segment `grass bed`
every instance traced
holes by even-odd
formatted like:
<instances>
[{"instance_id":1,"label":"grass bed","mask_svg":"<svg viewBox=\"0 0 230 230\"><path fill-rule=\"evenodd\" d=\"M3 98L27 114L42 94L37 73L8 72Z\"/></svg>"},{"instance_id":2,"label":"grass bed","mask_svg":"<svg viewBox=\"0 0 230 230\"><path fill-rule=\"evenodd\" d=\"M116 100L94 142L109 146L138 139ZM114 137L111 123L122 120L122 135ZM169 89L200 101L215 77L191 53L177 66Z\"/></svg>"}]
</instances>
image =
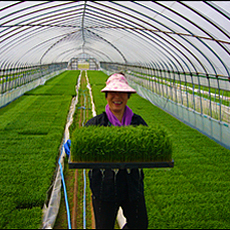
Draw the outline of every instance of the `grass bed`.
<instances>
[{"instance_id":1,"label":"grass bed","mask_svg":"<svg viewBox=\"0 0 230 230\"><path fill-rule=\"evenodd\" d=\"M88 126L90 127L85 127L78 130L73 134L72 139L73 146L71 150L71 156L73 161L82 162L141 162L164 161L172 161L172 143L168 134L163 130L158 127L153 127L139 126L135 127L131 126L121 127Z\"/></svg>"},{"instance_id":2,"label":"grass bed","mask_svg":"<svg viewBox=\"0 0 230 230\"><path fill-rule=\"evenodd\" d=\"M59 150L62 140L68 113L72 98L75 94L75 87L80 71L66 71L50 80L44 85L32 90L6 106L0 109L0 156L1 160L0 165L0 204L2 208L0 211L0 229L14 228L19 229L38 229L41 225L42 213L42 209L47 197L47 192L51 186L59 154ZM62 86L62 90L58 89ZM52 86L51 88L46 86Z\"/></svg>"}]
</instances>

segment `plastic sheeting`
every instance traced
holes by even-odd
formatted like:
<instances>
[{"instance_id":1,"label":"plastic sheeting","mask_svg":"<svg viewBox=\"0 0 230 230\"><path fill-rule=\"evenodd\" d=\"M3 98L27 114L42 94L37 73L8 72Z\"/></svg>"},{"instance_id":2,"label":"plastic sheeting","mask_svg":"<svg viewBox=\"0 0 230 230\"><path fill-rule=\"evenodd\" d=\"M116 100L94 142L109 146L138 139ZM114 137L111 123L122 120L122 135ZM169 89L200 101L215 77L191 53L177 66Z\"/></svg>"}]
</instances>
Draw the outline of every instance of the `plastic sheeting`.
<instances>
[{"instance_id":1,"label":"plastic sheeting","mask_svg":"<svg viewBox=\"0 0 230 230\"><path fill-rule=\"evenodd\" d=\"M126 72L126 76L130 85L135 89L140 96L148 100L153 104L162 109L184 123L196 129L205 135L212 139L226 148L230 149L230 131L229 124L225 122L215 119L209 116L210 112L212 110L219 110L221 106L222 114L222 119L224 118L225 114L229 115L229 107L219 103L211 102L211 106L210 105L210 101L202 97L190 95L186 92L177 89L173 89L173 90L166 85L160 84L157 86L165 89L162 91L166 91L170 92L174 94L173 98L177 97L178 100L176 102L171 100L164 95L160 95L150 90L149 89L149 81L144 79L137 78L131 74L127 73ZM197 107L201 107L206 114L188 107L186 103L182 104L182 100L191 104L193 104L193 99ZM102 69L108 75L112 74L114 71ZM169 92L168 95L172 96ZM210 111L210 107L213 108Z\"/></svg>"},{"instance_id":2,"label":"plastic sheeting","mask_svg":"<svg viewBox=\"0 0 230 230\"><path fill-rule=\"evenodd\" d=\"M197 92L198 90L188 86L177 84L172 85L165 80L161 80L161 82L150 82L149 79L141 79L136 77L129 74L126 74L129 79L133 81L142 86L156 94L156 93L162 97L169 98L175 102L179 106L183 106L190 110L194 110L198 113L199 112L205 116L209 116L217 120L224 122L229 123L229 117L230 107L222 104L217 101L213 101L208 98L191 93L192 91ZM209 94L215 98L216 95L213 93L209 93L209 91L200 90L201 94L209 96ZM230 100L230 97L225 97L226 100ZM222 96L220 101L224 100ZM152 79L155 77L151 77L151 81ZM217 97L219 100L218 94ZM228 86L230 87L230 83Z\"/></svg>"},{"instance_id":3,"label":"plastic sheeting","mask_svg":"<svg viewBox=\"0 0 230 230\"><path fill-rule=\"evenodd\" d=\"M176 71L209 74L216 76L221 76L228 79L230 70L229 56L230 52L229 17L230 1L225 1L0 1L0 30L1 34L0 51L0 65L4 70L13 66L40 63L68 62L73 58L84 58L86 54L100 62L127 63L152 65L156 68Z\"/></svg>"},{"instance_id":4,"label":"plastic sheeting","mask_svg":"<svg viewBox=\"0 0 230 230\"><path fill-rule=\"evenodd\" d=\"M45 83L46 81L58 75L65 70L60 70L62 71L57 71L40 78L31 82L6 92L4 94L0 94L0 108L6 105L17 98L24 94L24 93L33 89L40 85L46 84Z\"/></svg>"},{"instance_id":5,"label":"plastic sheeting","mask_svg":"<svg viewBox=\"0 0 230 230\"><path fill-rule=\"evenodd\" d=\"M123 214L123 211L121 207L119 207L117 218L118 223L121 229L123 228L123 227L126 223L126 219Z\"/></svg>"},{"instance_id":6,"label":"plastic sheeting","mask_svg":"<svg viewBox=\"0 0 230 230\"><path fill-rule=\"evenodd\" d=\"M134 88L140 96L148 100L153 104L157 106L186 124L196 129L210 138L214 140L218 143L229 149L230 149L230 142L229 144L230 136L230 129L226 123L217 121L206 115L198 113L192 110L190 110L186 107L178 104L170 100L155 93L129 79L130 86Z\"/></svg>"}]
</instances>

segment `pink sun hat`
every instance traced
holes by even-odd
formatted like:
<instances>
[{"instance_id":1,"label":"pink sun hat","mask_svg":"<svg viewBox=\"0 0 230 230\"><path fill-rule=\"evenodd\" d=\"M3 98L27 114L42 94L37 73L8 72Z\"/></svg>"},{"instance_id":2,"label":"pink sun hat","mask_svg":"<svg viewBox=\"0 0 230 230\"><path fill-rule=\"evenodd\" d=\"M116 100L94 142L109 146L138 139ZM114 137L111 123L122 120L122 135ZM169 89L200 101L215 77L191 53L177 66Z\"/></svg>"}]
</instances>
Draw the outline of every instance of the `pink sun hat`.
<instances>
[{"instance_id":1,"label":"pink sun hat","mask_svg":"<svg viewBox=\"0 0 230 230\"><path fill-rule=\"evenodd\" d=\"M124 75L118 73L114 73L116 74L112 74L107 80L106 83L106 87L101 90L101 92L110 92L108 91L119 92L136 93L136 92L137 91L130 87Z\"/></svg>"}]
</instances>

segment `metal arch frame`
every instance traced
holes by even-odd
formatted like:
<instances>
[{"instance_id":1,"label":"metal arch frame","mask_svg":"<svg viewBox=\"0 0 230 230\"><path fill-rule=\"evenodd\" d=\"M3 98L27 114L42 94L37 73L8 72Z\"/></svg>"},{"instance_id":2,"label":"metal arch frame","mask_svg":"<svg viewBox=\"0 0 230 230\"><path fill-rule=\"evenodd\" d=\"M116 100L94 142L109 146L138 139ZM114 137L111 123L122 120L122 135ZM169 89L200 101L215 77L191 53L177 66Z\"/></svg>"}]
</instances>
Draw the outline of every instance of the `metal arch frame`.
<instances>
[{"instance_id":1,"label":"metal arch frame","mask_svg":"<svg viewBox=\"0 0 230 230\"><path fill-rule=\"evenodd\" d=\"M29 27L38 26L43 27L43 26L42 24L37 24L39 25L30 24L39 21L44 20L48 18L50 19L50 16L48 16L41 18L41 16L43 15L47 15L51 13L58 12L58 14L52 16L52 18L56 17L56 16L59 17L63 14L69 14L70 18L72 15L71 13L70 15L69 13L73 11L73 12L82 10L80 9L73 10L62 12L64 13L59 13L59 11L63 11L63 10L75 8L75 6L70 7L64 8L61 9L46 13L42 14L42 15L36 16L33 17L20 22L20 24L16 24L16 26L20 27L21 26L31 26ZM78 26L69 25L67 26L61 25L44 25L44 26L48 27L72 27L74 28ZM39 17L40 19L33 21L29 24L19 25L27 21L32 21L30 20L34 19ZM1 27L13 27L11 26L5 26L1 25ZM61 20L63 21L63 16L61 16ZM76 18L76 14L73 14L73 17L74 15ZM56 20L56 18L54 19L48 21ZM5 30L7 30L6 28Z\"/></svg>"},{"instance_id":2,"label":"metal arch frame","mask_svg":"<svg viewBox=\"0 0 230 230\"><path fill-rule=\"evenodd\" d=\"M30 20L31 20L31 19L30 18ZM44 19L43 18L43 20L44 20Z\"/></svg>"},{"instance_id":3,"label":"metal arch frame","mask_svg":"<svg viewBox=\"0 0 230 230\"><path fill-rule=\"evenodd\" d=\"M2 18L3 19L9 16L18 12L19 12L32 8L39 6L40 5L47 4L51 3L48 1L47 2L43 2L36 5L33 5L26 8L23 8L18 11L14 12L11 14L9 14ZM58 7L60 6L75 3L73 2L68 2L58 5L47 7L50 8ZM47 8L43 8L32 12L30 12L31 16L33 13L42 11L47 10ZM2 24L3 25L10 22L11 21L13 21L11 20L8 21ZM13 19L14 20L22 17L20 16L21 17L17 17ZM20 4L24 3L25 2L20 2ZM64 10L63 8L59 10ZM47 14L46 12L45 14ZM41 16L40 14L39 16ZM36 17L38 17L37 15Z\"/></svg>"},{"instance_id":4,"label":"metal arch frame","mask_svg":"<svg viewBox=\"0 0 230 230\"><path fill-rule=\"evenodd\" d=\"M210 1L205 1L206 4L213 8L217 11L229 20L230 20L230 18L227 14L226 12L226 15L223 11L223 9L220 10L220 9L217 5Z\"/></svg>"},{"instance_id":5,"label":"metal arch frame","mask_svg":"<svg viewBox=\"0 0 230 230\"><path fill-rule=\"evenodd\" d=\"M122 27L121 29L125 30L125 31L128 31L127 29L130 29L130 28ZM111 18L111 15L114 15L117 16L117 15L115 15L114 13L110 13L110 18ZM123 19L125 19L126 21L130 21L130 20L125 19L124 17ZM127 22L123 22L123 23L128 24ZM119 29L119 27L114 27ZM93 7L97 9L99 8ZM111 21L110 19L107 20ZM103 13L105 10L103 10ZM119 19L117 19L119 21ZM108 28L110 28L109 26ZM137 31L135 31L136 33ZM140 32L139 34L141 34ZM140 39L140 37L138 37ZM92 7L92 6L91 6ZM100 10L100 9L99 10ZM117 22L116 22L117 23ZM131 33L131 32L130 32ZM142 35L143 36L143 35Z\"/></svg>"},{"instance_id":6,"label":"metal arch frame","mask_svg":"<svg viewBox=\"0 0 230 230\"><path fill-rule=\"evenodd\" d=\"M180 4L184 5L186 7L190 10L194 12L201 17L207 21L215 27L222 33L227 37L230 39L230 36L222 29L210 19L200 13L196 10L192 8L183 2L180 2ZM216 41L229 55L230 53L230 51L226 50L225 47L223 47L219 41L220 40L216 40L213 36L198 25L195 26L199 26L199 29L203 31L205 33L212 38L212 40ZM204 1L204 3L210 6L210 4L206 1ZM216 11L216 9L213 5L213 9L215 9ZM221 11L217 11L220 13L221 13ZM230 19L229 17L228 19ZM191 22L192 24L192 21Z\"/></svg>"},{"instance_id":7,"label":"metal arch frame","mask_svg":"<svg viewBox=\"0 0 230 230\"><path fill-rule=\"evenodd\" d=\"M103 39L101 36L94 32L90 30L91 28L92 30L91 26L90 29L89 30L87 26L86 29L89 33L95 34L94 35ZM124 55L121 53L120 55L122 56L125 62L126 64L127 62L127 61ZM100 19L98 20L98 19L97 17L97 21L101 21L103 22L105 22L101 20L101 19L102 18L100 14ZM105 20L108 24L108 21L112 21L111 20L106 18ZM110 45L113 46L113 44L111 42L107 41L112 44ZM90 14L91 16L94 14ZM87 17L89 17L88 14ZM120 52L119 50L118 52Z\"/></svg>"},{"instance_id":8,"label":"metal arch frame","mask_svg":"<svg viewBox=\"0 0 230 230\"><path fill-rule=\"evenodd\" d=\"M137 35L131 32L127 29L124 27L121 28L121 29L126 31L127 32L135 35L135 36ZM110 21L112 25L114 21L111 20L112 16L111 18L111 15L110 15L110 19L105 19L107 18L104 19L107 20L107 25L109 20ZM113 20L117 20L116 22L117 25L119 23L117 21L121 21L118 19L113 18L115 19ZM111 26L107 28L113 28ZM138 39L140 39L140 36L138 36ZM100 18L102 18L101 15L100 13ZM126 21L125 24L128 24ZM99 20L97 19L97 21L101 21ZM114 15L112 12L111 14ZM135 31L135 32L139 33L136 31ZM141 34L140 32L139 34Z\"/></svg>"},{"instance_id":9,"label":"metal arch frame","mask_svg":"<svg viewBox=\"0 0 230 230\"><path fill-rule=\"evenodd\" d=\"M193 46L197 51L203 55L203 56L208 62L212 68L216 76L217 76L217 73L215 68L212 64L211 62L205 54L192 43L188 41L188 40L183 37L181 38L185 40L189 43L189 44ZM226 70L228 72L226 67L222 60L208 45L198 38L204 45L205 43L205 46L209 48L214 55L218 58ZM183 47L185 49L197 60L198 60L186 47L170 36L168 35L170 34L165 34L168 36ZM135 11L134 10L126 7L117 3L114 3L121 6L130 10L131 10ZM153 19L148 17L149 16L144 15L146 17L150 18L149 19L153 20ZM205 73L206 71L206 75L208 78L208 74L206 70ZM142 15L140 12L136 12ZM203 64L199 61L199 62L201 65ZM169 29L171 30L170 27ZM131 16L130 14L129 16ZM169 20L171 20L170 18ZM178 23L177 25L179 25ZM203 67L204 69L204 66Z\"/></svg>"},{"instance_id":10,"label":"metal arch frame","mask_svg":"<svg viewBox=\"0 0 230 230\"><path fill-rule=\"evenodd\" d=\"M41 64L42 64L42 60L48 52L58 44L64 40L68 39L71 35L75 34L81 30L80 28L78 31L75 31L68 34L65 34L65 36L58 40L54 43L44 52L39 61L40 63Z\"/></svg>"},{"instance_id":11,"label":"metal arch frame","mask_svg":"<svg viewBox=\"0 0 230 230\"><path fill-rule=\"evenodd\" d=\"M43 44L47 42L48 41L45 41L40 44L36 45L31 49L26 51L28 52L25 53L29 53L32 49L34 49ZM54 39L53 37L52 39L48 39L50 40ZM63 35L58 35L61 36ZM30 36L32 36L31 34ZM12 46L11 48L13 48ZM25 38L24 37L24 39L25 39ZM32 55L32 54L31 53L31 55ZM19 61L19 60L18 59L18 61Z\"/></svg>"},{"instance_id":12,"label":"metal arch frame","mask_svg":"<svg viewBox=\"0 0 230 230\"><path fill-rule=\"evenodd\" d=\"M171 43L160 36L161 35L155 34L157 36L166 41L166 43L170 44L173 47L187 59L189 58L181 51ZM149 25L149 26L154 27L150 24L145 22L146 21L141 20L138 18L133 16L133 15L125 13L131 17L136 19L139 20L139 21ZM191 54L198 62L204 70L206 72L204 67L203 67L201 62L187 49L187 51L191 53ZM132 11L133 11L135 10L126 7L122 5L115 3L116 4L128 9ZM191 65L192 63L193 68L195 66L193 65L191 60L188 60ZM141 14L142 15L148 18L149 19L153 19L148 17L148 16ZM174 39L175 42L180 44L180 45L182 44L178 42L178 41ZM144 30L145 29L142 25L138 24L141 28L142 26ZM171 35L170 38L172 38ZM140 12L135 12L138 13ZM107 5L106 7L108 7ZM152 35L151 37L153 37Z\"/></svg>"},{"instance_id":13,"label":"metal arch frame","mask_svg":"<svg viewBox=\"0 0 230 230\"><path fill-rule=\"evenodd\" d=\"M15 29L13 30L18 30L21 26L19 25L22 23L27 22L25 21L29 21L36 18L41 17L41 15L37 16L35 16L31 18L21 21L20 24L19 24L17 24L15 25L19 27ZM8 27L3 31L1 32L3 32L9 29L11 26L5 26L6 27ZM11 19L10 21L8 21L2 24L1 27L4 27L4 25L4 24L9 22L12 21ZM32 27L34 25L27 24L25 25L21 25L24 26L28 26ZM58 9L60 10L55 10L58 11L62 11L65 9ZM44 20L44 18L42 18L36 21ZM30 6L32 7L36 7L38 5L32 5L34 6ZM42 10L38 10L38 11L42 11L47 9L40 9ZM48 13L44 13L44 15L50 14L50 12ZM34 12L29 13L32 15ZM8 32L11 33L12 33L12 31ZM16 34L21 32L22 31L16 33ZM15 19L21 18L19 17ZM59 6L54 6L57 7ZM4 34L5 35L8 33ZM69 6L68 8L70 8ZM73 8L72 6L71 8Z\"/></svg>"},{"instance_id":14,"label":"metal arch frame","mask_svg":"<svg viewBox=\"0 0 230 230\"><path fill-rule=\"evenodd\" d=\"M85 29L86 30L91 33L95 36L96 36L101 40L102 40L107 43L117 51L122 57L126 64L127 61L125 57L119 49L111 43L102 37L93 32L89 30ZM40 64L41 63L43 58L54 46L60 42L61 41L58 41L54 44L48 49L47 50L43 55L40 60ZM82 34L83 42L82 47L84 47L85 41L85 33L82 32ZM82 31L82 28L80 28L80 31ZM83 26L83 21L82 24ZM74 33L73 31L72 33Z\"/></svg>"},{"instance_id":15,"label":"metal arch frame","mask_svg":"<svg viewBox=\"0 0 230 230\"><path fill-rule=\"evenodd\" d=\"M185 40L202 54L208 62L212 68L216 76L217 76L217 73L215 68L212 64L212 63L205 54L192 43L188 41L188 40L183 37L181 38ZM224 67L229 76L229 74L228 70L221 58L214 52L212 48L211 48L204 42L199 38L196 38L202 43L215 55ZM210 104L210 112L212 118L211 102L210 85L209 75L208 74L206 70L205 70L208 81L209 90ZM176 42L178 43L184 48L191 54L191 52L182 45L183 44L178 42L168 34L165 34L168 36ZM118 3L114 3L121 6L125 8L130 10L131 9L127 7L119 4ZM154 19L147 17L145 14L144 16L146 17L152 20ZM134 11L137 12L136 13L144 15L139 12ZM185 28L184 28L187 32L189 30ZM174 12L174 11L170 9L170 10ZM178 14L181 16L183 15ZM166 16L161 15L164 17ZM168 20L172 21L171 19ZM175 24L179 25L178 23ZM170 29L171 31L171 28L167 28ZM134 10L132 8L133 12ZM186 20L188 20L187 17ZM181 37L180 34L179 36Z\"/></svg>"},{"instance_id":16,"label":"metal arch frame","mask_svg":"<svg viewBox=\"0 0 230 230\"><path fill-rule=\"evenodd\" d=\"M93 34L97 37L104 41L114 48L122 57L125 63L127 63L127 61L125 57L121 51L115 46L110 42L105 39L97 34L89 30L86 30Z\"/></svg>"},{"instance_id":17,"label":"metal arch frame","mask_svg":"<svg viewBox=\"0 0 230 230\"><path fill-rule=\"evenodd\" d=\"M36 7L40 5L46 4L49 2L43 2L36 5L33 5L26 8L23 8L17 11L13 11L12 13L6 15L1 18L2 19L6 18L12 15L17 13L31 8ZM13 4L4 8L5 9L0 9L2 10L9 9L7 8L14 7L15 5L22 4L24 3L22 2L18 2L15 4ZM6 22L2 24L3 25L9 22L9 21ZM11 19L10 21L12 21ZM15 18L14 19L15 21Z\"/></svg>"},{"instance_id":18,"label":"metal arch frame","mask_svg":"<svg viewBox=\"0 0 230 230\"><path fill-rule=\"evenodd\" d=\"M98 38L102 39L103 41L108 43L110 45L121 55L125 62L127 62L127 61L121 51L111 43L105 39L101 37L98 34ZM56 44L54 44L49 48L47 50L40 59L40 64L42 64L42 60L45 55L60 41L57 41ZM84 33L82 33L83 39L83 47L84 45ZM34 18L36 18L39 16L34 16L36 17L33 17L29 19L26 20L30 20ZM53 7L57 7L57 4L56 6L52 6L51 8ZM43 18L39 20L44 20L44 18ZM86 1L84 5L86 6ZM51 14L49 13L51 12L47 13L45 14ZM19 32L17 33L19 33L23 32L21 31ZM63 10L65 9L61 9L59 10ZM33 7L37 6L35 5L36 6L31 6ZM70 7L72 8L75 6ZM84 16L84 11L83 14ZM22 23L25 21L21 22ZM40 9L39 11L41 11ZM83 18L82 20L84 20ZM17 30L16 28L15 30ZM96 35L95 33L94 35ZM82 32L82 29L81 30Z\"/></svg>"},{"instance_id":19,"label":"metal arch frame","mask_svg":"<svg viewBox=\"0 0 230 230\"><path fill-rule=\"evenodd\" d=\"M57 11L62 11L68 8L68 9L70 8L79 7L83 5L86 6L87 4L85 0L83 4L76 5L78 6L73 6L65 8L58 9ZM48 7L50 8L56 8L63 5L70 4L74 4L74 2L67 2L67 3L55 5L53 6ZM39 4L30 6L26 8L23 8L23 10L30 9L28 8L33 8L39 5L40 4L41 4L50 3L48 2L43 3L45 2L41 3L39 3ZM44 9L38 9L40 10L36 10L30 13L31 15L35 12L41 11ZM49 14L55 12L53 11L49 12L48 12L44 15ZM13 6L14 5L11 5L4 8L9 8ZM138 4L142 5L140 3L135 2L133 3ZM119 3L111 2L114 4L118 4ZM120 5L121 7L125 7L124 5ZM108 6L102 5L105 7L110 7ZM115 10L117 9L113 8L111 9ZM148 15L141 14L144 15L145 17ZM165 9L166 7L167 6L163 6ZM100 4L96 2L94 2L97 4ZM132 9L128 8L130 9L128 10L134 10ZM214 9L213 3L212 6ZM44 20L44 18L40 19L43 20ZM161 3L157 3L155 4L159 4ZM226 13L225 16L226 17L227 17ZM37 17L39 16L35 16L35 18ZM28 19L28 20L32 20L30 19L32 18ZM209 5L211 4L206 3ZM188 20L187 18L184 19ZM220 11L221 10L217 11L220 12ZM174 13L176 12L174 11L173 11ZM219 41L218 44L220 44ZM184 15L179 15L182 16ZM21 17L16 17L19 18ZM141 34L140 32L139 35ZM149 33L148 35L150 36ZM181 44L183 43L178 43ZM182 4L181 2L180 4ZM185 5L184 3L183 5ZM161 6L162 8L162 4ZM152 8L151 10L153 10ZM14 13L16 13L15 11ZM138 13L140 13L139 11ZM204 44L206 44L205 42ZM8 15L9 17L9 14ZM191 24L191 21L190 22ZM170 37L171 39L171 36Z\"/></svg>"},{"instance_id":20,"label":"metal arch frame","mask_svg":"<svg viewBox=\"0 0 230 230\"><path fill-rule=\"evenodd\" d=\"M214 40L229 54L229 53L225 48L225 47L221 45L218 40L215 40L212 35L211 35L206 31L196 24L192 22L192 21L178 13L175 14L177 14L182 17L190 23L197 27L202 31L208 35ZM229 73L228 69L220 57L214 52L212 48L211 48L204 42L201 39L197 38L201 42L215 55L224 67L229 77ZM203 15L193 9L185 4L180 2L180 4L184 5L185 6L206 20L217 28L223 33L226 35L227 34L222 31L224 30L222 30L208 19ZM209 96L210 100L208 101L210 102L209 105L210 116L212 117L211 101L210 84L210 80L208 74L209 73L206 73L207 79L208 80ZM213 63L209 62L213 69L217 78L217 81L218 87L219 89L219 85L218 76L216 70L212 64ZM174 10L170 9L167 6L167 9L175 13L176 12ZM220 122L221 120L221 105L219 109L220 111ZM202 105L201 107L201 115L202 113ZM200 87L200 82L199 84L199 89ZM161 3L156 3L159 4ZM199 77L198 80L199 82ZM220 94L219 97L220 99Z\"/></svg>"},{"instance_id":21,"label":"metal arch frame","mask_svg":"<svg viewBox=\"0 0 230 230\"><path fill-rule=\"evenodd\" d=\"M152 40L148 38L147 37L148 36L144 36L143 34L141 34L141 32L147 34L153 38L155 39L157 38L155 38L149 34L145 31L138 32L134 29L136 33L140 34L142 35L140 36L145 37L149 40ZM158 46L159 46L166 51L167 54L168 50L166 50L166 49L162 47L163 46L158 44ZM184 61L185 60L181 59L184 64L187 65ZM182 53L182 55L184 55L179 49L178 51ZM193 64L191 65L195 68L193 69L196 69ZM171 48L168 47L168 49L172 50L171 49ZM129 20L125 19L127 20L125 21L131 21ZM190 60L188 61L191 63L192 63ZM173 55L171 54L171 56L175 56ZM113 16L113 13L109 13L112 14ZM127 22L124 23L127 24ZM164 44L165 46L167 45L165 44ZM139 23L138 25L140 26ZM187 58L186 55L185 57ZM179 65L181 66L180 63Z\"/></svg>"},{"instance_id":22,"label":"metal arch frame","mask_svg":"<svg viewBox=\"0 0 230 230\"><path fill-rule=\"evenodd\" d=\"M191 51L184 46L185 45L181 43L176 40L167 33L166 32L166 36L170 37L170 39L171 39L177 43L181 46L195 58L204 70L206 74L207 72L205 68L201 62L196 57L196 56L191 53ZM148 16L134 10L126 7L119 4L119 5L137 13L148 18L148 19L152 20L165 27L174 33L176 32L172 30L172 29L161 23L160 22L153 19ZM175 22L169 18L161 14L160 14L156 11L140 4L138 2L138 5L139 5L148 9L154 12L171 21L177 25L181 27L182 27L181 25ZM201 53L205 58L206 59L209 61L205 55L196 47L190 42L186 39L182 37L182 36L178 34L181 38L185 40ZM160 36L161 38L162 39L169 43L172 46L179 51L178 48L173 45ZM187 59L188 59L185 54L182 53L184 52L179 52ZM152 27L156 27L148 23L145 23L148 25ZM192 64L192 63L190 60L189 62ZM140 21L144 22L143 20ZM185 29L184 26L183 29ZM135 3L137 4L136 2L133 3ZM194 68L194 65L193 66Z\"/></svg>"},{"instance_id":23,"label":"metal arch frame","mask_svg":"<svg viewBox=\"0 0 230 230\"><path fill-rule=\"evenodd\" d=\"M21 33L22 31L17 32L16 34ZM39 16L33 17L33 18L37 18ZM24 29L24 31L30 28L29 28ZM27 21L27 20L31 20L31 18L26 20ZM44 20L44 18L41 19L40 20ZM15 29L16 31L18 28ZM63 10L63 9L60 9L60 10ZM48 28L45 28L44 30ZM11 36L13 36L12 34ZM46 15L47 13L45 14ZM72 8L72 7L71 7ZM39 21L39 20L38 20ZM11 31L12 32L12 31ZM14 34L15 35L15 34ZM27 37L28 37L28 36Z\"/></svg>"},{"instance_id":24,"label":"metal arch frame","mask_svg":"<svg viewBox=\"0 0 230 230\"><path fill-rule=\"evenodd\" d=\"M17 5L21 3L22 2L17 2L11 5L9 5L1 9L0 10L1 11L2 11L9 8Z\"/></svg>"},{"instance_id":25,"label":"metal arch frame","mask_svg":"<svg viewBox=\"0 0 230 230\"><path fill-rule=\"evenodd\" d=\"M29 37L33 36L33 34L31 34L27 36L22 39L27 39ZM16 46L16 45L20 44L20 39L16 41L18 42L14 45ZM13 46L11 44L11 49L13 49ZM37 47L39 45L34 46ZM7 50L7 46L5 49ZM59 36L61 36L60 34ZM36 32L37 32L37 31L36 30ZM15 38L15 40L16 40L16 39ZM19 44L17 44L17 43L18 43ZM8 50L9 52L9 49Z\"/></svg>"},{"instance_id":26,"label":"metal arch frame","mask_svg":"<svg viewBox=\"0 0 230 230\"><path fill-rule=\"evenodd\" d=\"M84 49L85 43L85 39L84 26L84 22L86 7L86 2L85 0L84 7L82 15L82 17L81 30L83 43L82 46L83 51Z\"/></svg>"},{"instance_id":27,"label":"metal arch frame","mask_svg":"<svg viewBox=\"0 0 230 230\"><path fill-rule=\"evenodd\" d=\"M89 32L100 39L101 40L102 40L108 44L112 47L121 55L125 62L126 63L127 61L123 54L122 53L118 48L108 41L95 33L89 30L86 30ZM40 64L42 64L42 60L46 54L62 40L67 39L65 38L70 35L66 35L66 37L65 37L57 41L51 46L48 48L40 59ZM77 32L79 31L75 31L73 32L71 33L73 34ZM81 31L81 29L78 30ZM84 46L83 44L82 46Z\"/></svg>"},{"instance_id":28,"label":"metal arch frame","mask_svg":"<svg viewBox=\"0 0 230 230\"><path fill-rule=\"evenodd\" d=\"M37 18L38 16L34 17L33 18ZM39 20L41 20L45 19L43 18L41 19ZM31 18L29 19L26 20L31 20ZM58 10L62 10L64 9L60 9ZM52 6L55 7L57 6ZM19 33L22 31L18 32ZM28 37L27 35L26 37ZM28 28L27 27L27 29L28 29ZM15 30L16 30L16 29L15 28ZM26 30L26 29L25 28L25 30ZM17 34L17 33L16 32L16 34ZM31 35L30 34L30 36L31 36Z\"/></svg>"},{"instance_id":29,"label":"metal arch frame","mask_svg":"<svg viewBox=\"0 0 230 230\"><path fill-rule=\"evenodd\" d=\"M169 8L165 6L162 7L164 7L168 9L170 11L178 15L184 19L198 28L209 36L214 40L215 40L212 35L211 35L206 31L196 24L192 22L192 21L180 14ZM198 37L196 37L199 41L203 43L213 54L217 57L224 67L228 75L229 76L230 76L229 72L226 66L223 62L221 58L204 42ZM197 14L206 20L208 20L205 16L198 14L199 13L194 10L195 9L189 8L189 9ZM217 75L215 68L213 67L211 62L209 61L208 61L216 74ZM226 52L226 50L223 46L222 48L221 42L220 44L217 40L216 42L220 45L221 45L222 49L223 47ZM181 4L187 7L188 7L187 5L181 2L178 2ZM157 4L162 6L159 2L154 2ZM184 28L185 30L189 32L187 28ZM205 54L204 56L206 58L207 58ZM184 39L183 36L182 38ZM228 52L229 54L229 51Z\"/></svg>"},{"instance_id":30,"label":"metal arch frame","mask_svg":"<svg viewBox=\"0 0 230 230\"><path fill-rule=\"evenodd\" d=\"M105 54L105 53L95 49L89 48L85 48L86 50L90 50L90 51L98 54L99 53L106 57L108 60L112 62L113 61L109 58L110 57ZM64 55L64 54L69 52L70 50L74 52L76 50L81 50L81 48L76 48L73 50L74 49L66 50L63 52L59 54L59 56Z\"/></svg>"}]
</instances>

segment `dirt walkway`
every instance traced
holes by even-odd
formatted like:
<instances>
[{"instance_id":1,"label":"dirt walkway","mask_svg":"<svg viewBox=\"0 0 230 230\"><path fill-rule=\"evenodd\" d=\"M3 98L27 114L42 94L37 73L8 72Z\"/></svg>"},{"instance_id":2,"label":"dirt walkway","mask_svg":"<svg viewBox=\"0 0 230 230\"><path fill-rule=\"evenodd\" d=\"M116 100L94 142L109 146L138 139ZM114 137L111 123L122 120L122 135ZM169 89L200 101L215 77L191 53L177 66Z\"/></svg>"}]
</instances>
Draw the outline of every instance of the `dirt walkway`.
<instances>
[{"instance_id":1,"label":"dirt walkway","mask_svg":"<svg viewBox=\"0 0 230 230\"><path fill-rule=\"evenodd\" d=\"M66 158L65 160L64 175L66 183L67 193L70 212L71 218L71 225L72 229L83 229L83 216L82 212L83 208L83 199L82 201L83 193L83 183L84 185L83 176L83 169L69 170L68 167L68 162ZM90 106L89 94L87 91L86 83L87 84L84 72L82 72L81 85L79 91L79 100L74 117L74 124L76 128L81 127L84 121L84 115L85 117L85 122L87 121L90 115L91 110L89 110ZM64 194L62 190L61 201L59 211L55 225L53 229L68 229L67 214L65 205ZM87 212L86 216L87 220L87 228L91 229L95 229L95 223L91 199L91 194L87 190ZM86 177L89 171L86 170Z\"/></svg>"}]
</instances>

